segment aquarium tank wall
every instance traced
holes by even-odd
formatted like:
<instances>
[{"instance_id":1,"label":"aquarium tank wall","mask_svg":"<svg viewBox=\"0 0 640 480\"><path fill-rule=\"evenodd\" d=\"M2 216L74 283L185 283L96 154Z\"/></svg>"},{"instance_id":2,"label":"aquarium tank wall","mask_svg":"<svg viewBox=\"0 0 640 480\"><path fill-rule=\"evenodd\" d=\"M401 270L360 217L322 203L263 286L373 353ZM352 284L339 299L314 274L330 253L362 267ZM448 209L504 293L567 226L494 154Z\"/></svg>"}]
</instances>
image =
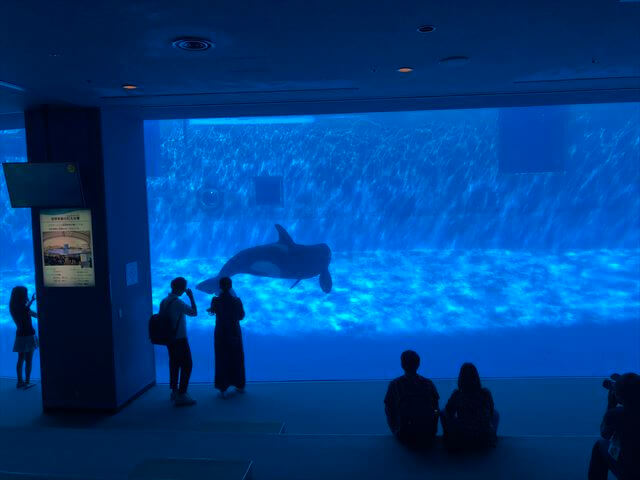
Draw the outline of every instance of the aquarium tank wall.
<instances>
[{"instance_id":1,"label":"aquarium tank wall","mask_svg":"<svg viewBox=\"0 0 640 480\"><path fill-rule=\"evenodd\" d=\"M192 288L204 281L205 291L195 291L200 314L187 320L194 361L194 381L213 380L213 318L206 314L219 273L233 275L234 289L245 305L246 319L242 322L248 379L253 380L362 379L388 378L399 374L399 353L408 348L420 353L425 375L454 377L463 361L475 362L483 376L586 376L640 369L640 125L638 103L517 108L240 118L177 119L145 122L145 134L154 304L156 309L174 276L186 276ZM158 379L167 380L167 351L156 349ZM326 277L322 249L298 248L323 243L331 250Z\"/></svg>"},{"instance_id":2,"label":"aquarium tank wall","mask_svg":"<svg viewBox=\"0 0 640 480\"><path fill-rule=\"evenodd\" d=\"M15 366L16 354L12 353L15 336L15 326L9 314L8 304L12 288L17 285L23 285L27 287L30 294L35 292L35 276L33 264L33 252L30 209L12 209L9 200L4 174L0 174L0 376L15 376ZM0 130L0 163L9 162L26 162L26 142L24 129L14 129L12 130ZM39 378L39 357L36 350L33 366L33 378ZM38 323L34 319L34 327Z\"/></svg>"}]
</instances>

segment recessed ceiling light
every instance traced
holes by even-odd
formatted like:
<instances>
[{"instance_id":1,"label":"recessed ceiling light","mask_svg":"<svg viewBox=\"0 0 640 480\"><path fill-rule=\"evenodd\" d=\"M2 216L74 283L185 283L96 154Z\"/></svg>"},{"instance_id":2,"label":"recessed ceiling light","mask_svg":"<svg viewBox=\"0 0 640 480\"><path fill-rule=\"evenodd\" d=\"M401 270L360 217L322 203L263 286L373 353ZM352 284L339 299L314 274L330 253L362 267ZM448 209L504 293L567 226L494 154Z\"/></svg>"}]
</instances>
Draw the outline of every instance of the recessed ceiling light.
<instances>
[{"instance_id":1,"label":"recessed ceiling light","mask_svg":"<svg viewBox=\"0 0 640 480\"><path fill-rule=\"evenodd\" d=\"M211 41L203 38L191 37L184 37L176 39L172 43L173 47L181 49L187 51L194 52L205 51L215 46Z\"/></svg>"},{"instance_id":2,"label":"recessed ceiling light","mask_svg":"<svg viewBox=\"0 0 640 480\"><path fill-rule=\"evenodd\" d=\"M418 32L423 33L430 33L436 30L435 26L431 25L423 25L417 28L417 30Z\"/></svg>"},{"instance_id":3,"label":"recessed ceiling light","mask_svg":"<svg viewBox=\"0 0 640 480\"><path fill-rule=\"evenodd\" d=\"M136 85L130 84L123 84L122 87L125 90L136 90L138 87Z\"/></svg>"},{"instance_id":4,"label":"recessed ceiling light","mask_svg":"<svg viewBox=\"0 0 640 480\"><path fill-rule=\"evenodd\" d=\"M413 69L409 67L402 67L397 69L397 71L401 73L409 73L413 71Z\"/></svg>"}]
</instances>

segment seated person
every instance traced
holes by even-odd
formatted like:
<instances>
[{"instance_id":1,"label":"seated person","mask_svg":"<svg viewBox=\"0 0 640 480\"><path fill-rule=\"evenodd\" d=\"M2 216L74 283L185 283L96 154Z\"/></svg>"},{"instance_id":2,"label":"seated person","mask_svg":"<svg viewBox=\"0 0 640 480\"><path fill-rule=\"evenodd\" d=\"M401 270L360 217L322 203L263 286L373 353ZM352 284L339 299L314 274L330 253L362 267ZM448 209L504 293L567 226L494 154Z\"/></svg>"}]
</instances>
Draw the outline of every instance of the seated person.
<instances>
[{"instance_id":1,"label":"seated person","mask_svg":"<svg viewBox=\"0 0 640 480\"><path fill-rule=\"evenodd\" d=\"M439 408L439 395L432 381L418 374L417 371L420 364L420 358L416 352L409 350L402 353L401 358L401 365L404 371L404 375L395 379L390 382L385 398L385 410L388 424L392 433L403 443L416 446L430 444L434 439L437 432L437 427Z\"/></svg>"},{"instance_id":2,"label":"seated person","mask_svg":"<svg viewBox=\"0 0 640 480\"><path fill-rule=\"evenodd\" d=\"M458 379L458 388L454 390L441 416L441 420L443 428L445 445L449 448L458 450L463 449L481 448L495 445L499 416L494 407L492 396L489 390L482 387L479 375L475 366L470 363L464 363L461 368Z\"/></svg>"},{"instance_id":3,"label":"seated person","mask_svg":"<svg viewBox=\"0 0 640 480\"><path fill-rule=\"evenodd\" d=\"M640 376L633 373L628 373L619 377L609 392L607 410L601 424L601 438L593 446L588 476L589 480L607 480L609 469L619 480L636 479L640 478Z\"/></svg>"}]
</instances>

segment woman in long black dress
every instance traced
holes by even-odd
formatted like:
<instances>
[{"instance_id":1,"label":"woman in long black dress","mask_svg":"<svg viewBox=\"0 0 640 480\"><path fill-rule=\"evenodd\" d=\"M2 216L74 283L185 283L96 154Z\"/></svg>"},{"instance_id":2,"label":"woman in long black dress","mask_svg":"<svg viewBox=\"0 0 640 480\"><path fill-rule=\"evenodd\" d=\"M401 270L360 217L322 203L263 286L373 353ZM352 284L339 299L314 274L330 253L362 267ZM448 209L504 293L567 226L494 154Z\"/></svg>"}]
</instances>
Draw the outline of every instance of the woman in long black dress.
<instances>
[{"instance_id":1,"label":"woman in long black dress","mask_svg":"<svg viewBox=\"0 0 640 480\"><path fill-rule=\"evenodd\" d=\"M38 342L35 330L32 324L32 318L37 318L37 314L30 308L35 300L35 294L29 299L27 288L23 286L15 286L12 291L9 304L9 310L16 327L16 334L13 351L18 353L18 359L16 367L17 377L17 383L16 385L18 389L27 389L35 385L30 380L32 365L32 361L34 352L38 347ZM23 365L24 367L24 378L23 375Z\"/></svg>"},{"instance_id":2,"label":"woman in long black dress","mask_svg":"<svg viewBox=\"0 0 640 480\"><path fill-rule=\"evenodd\" d=\"M244 391L246 380L245 376L244 357L241 328L239 323L245 315L241 299L232 294L232 282L230 278L224 276L219 282L221 293L212 299L211 306L208 311L210 315L216 315L216 322L214 334L215 368L215 388L219 390L224 398L226 390L233 385L240 392Z\"/></svg>"}]
</instances>

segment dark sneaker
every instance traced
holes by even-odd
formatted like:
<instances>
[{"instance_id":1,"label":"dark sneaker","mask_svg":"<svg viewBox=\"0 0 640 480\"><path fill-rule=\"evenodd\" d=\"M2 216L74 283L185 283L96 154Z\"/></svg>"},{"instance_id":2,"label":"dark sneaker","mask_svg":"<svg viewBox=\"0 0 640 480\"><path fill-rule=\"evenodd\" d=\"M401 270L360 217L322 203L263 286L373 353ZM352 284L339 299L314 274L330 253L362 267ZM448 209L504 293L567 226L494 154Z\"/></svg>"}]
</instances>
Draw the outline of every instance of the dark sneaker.
<instances>
[{"instance_id":1,"label":"dark sneaker","mask_svg":"<svg viewBox=\"0 0 640 480\"><path fill-rule=\"evenodd\" d=\"M171 394L170 395L170 401L175 403L176 399L178 395L178 394L177 390L172 390Z\"/></svg>"},{"instance_id":2,"label":"dark sneaker","mask_svg":"<svg viewBox=\"0 0 640 480\"><path fill-rule=\"evenodd\" d=\"M35 386L37 384L30 382L24 382L22 388L24 390L30 389L31 388Z\"/></svg>"},{"instance_id":3,"label":"dark sneaker","mask_svg":"<svg viewBox=\"0 0 640 480\"><path fill-rule=\"evenodd\" d=\"M186 393L182 394L178 393L176 397L176 399L174 403L175 406L191 406L196 404L198 402L191 397Z\"/></svg>"},{"instance_id":4,"label":"dark sneaker","mask_svg":"<svg viewBox=\"0 0 640 480\"><path fill-rule=\"evenodd\" d=\"M16 385L17 390L18 389L20 389L24 388L25 383L22 381L18 381Z\"/></svg>"}]
</instances>

